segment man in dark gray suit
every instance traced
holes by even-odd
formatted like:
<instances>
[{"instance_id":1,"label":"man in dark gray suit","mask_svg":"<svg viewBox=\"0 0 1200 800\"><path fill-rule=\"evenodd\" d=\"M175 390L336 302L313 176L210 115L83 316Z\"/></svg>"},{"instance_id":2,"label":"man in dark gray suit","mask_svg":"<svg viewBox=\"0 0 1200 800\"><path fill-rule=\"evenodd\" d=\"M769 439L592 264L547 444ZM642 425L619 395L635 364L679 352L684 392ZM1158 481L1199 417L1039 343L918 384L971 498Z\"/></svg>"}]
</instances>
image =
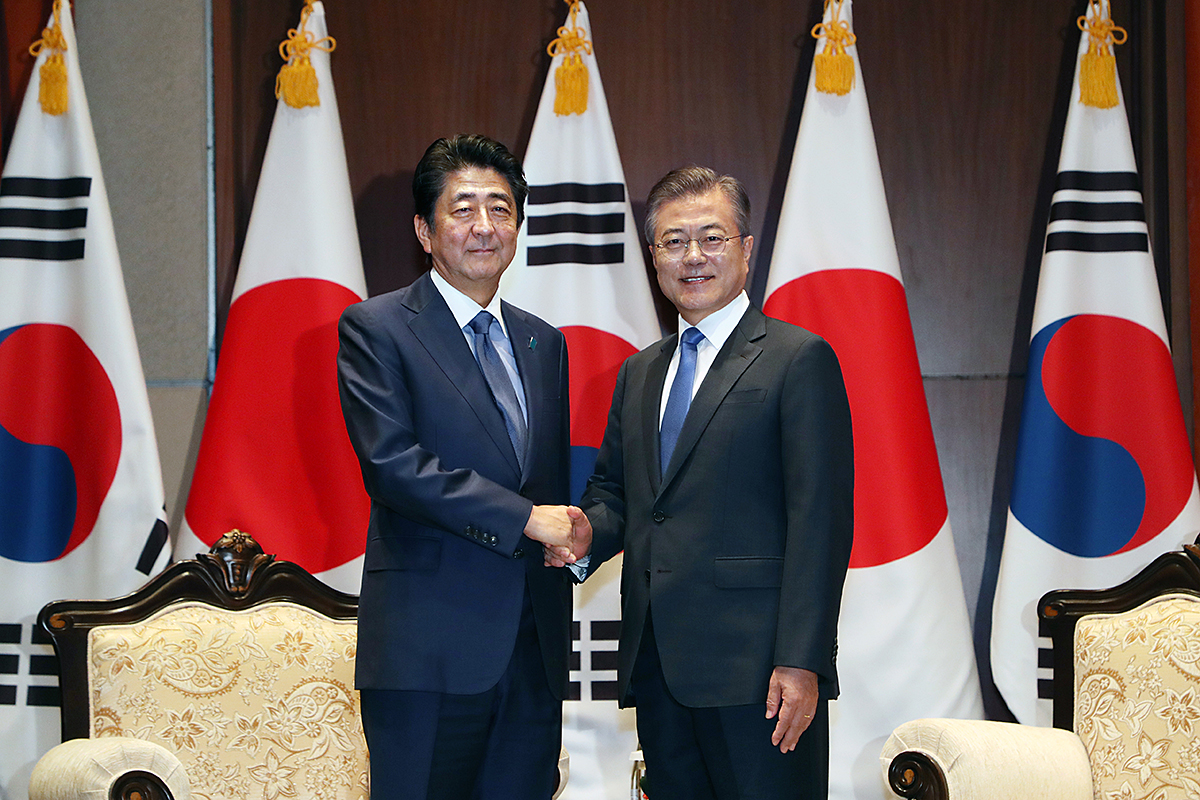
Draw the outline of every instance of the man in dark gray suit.
<instances>
[{"instance_id":1,"label":"man in dark gray suit","mask_svg":"<svg viewBox=\"0 0 1200 800\"><path fill-rule=\"evenodd\" d=\"M573 566L582 578L623 549L622 624L618 661L619 696L623 705L635 705L650 797L656 800L826 797L828 777L828 700L837 695L836 626L852 538L853 455L849 406L837 358L827 342L806 330L769 318L750 305L744 290L753 244L747 195L738 180L691 166L666 175L649 194L646 230L660 286L679 311L679 332L627 359L620 372L596 468L584 496L575 555L582 556L592 535L589 560ZM560 551L546 549L546 562L561 565Z\"/></svg>"},{"instance_id":2,"label":"man in dark gray suit","mask_svg":"<svg viewBox=\"0 0 1200 800\"><path fill-rule=\"evenodd\" d=\"M573 527L568 508L569 423L566 344L560 331L497 297L498 282L514 256L527 188L520 164L502 144L486 137L465 135L433 142L414 172L415 231L433 267L408 287L350 306L341 318L338 378L344 416L371 502L360 604L356 678L371 761L372 794L376 797L448 800L549 800L555 787L570 643L571 580L564 570L543 567L541 544L567 546Z\"/></svg>"}]
</instances>

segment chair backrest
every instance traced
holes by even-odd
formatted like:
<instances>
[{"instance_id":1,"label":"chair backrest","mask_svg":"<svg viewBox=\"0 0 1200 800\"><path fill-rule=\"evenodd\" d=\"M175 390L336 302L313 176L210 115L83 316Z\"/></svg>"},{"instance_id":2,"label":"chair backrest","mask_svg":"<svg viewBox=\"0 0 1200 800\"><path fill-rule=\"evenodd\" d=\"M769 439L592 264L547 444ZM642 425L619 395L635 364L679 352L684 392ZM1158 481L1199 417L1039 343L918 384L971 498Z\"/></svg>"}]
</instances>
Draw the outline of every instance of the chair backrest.
<instances>
[{"instance_id":1,"label":"chair backrest","mask_svg":"<svg viewBox=\"0 0 1200 800\"><path fill-rule=\"evenodd\" d=\"M188 773L194 792L212 797L254 794L312 797L322 800L356 800L367 797L367 756L354 680L357 598L331 589L295 564L266 555L250 536L234 531L196 559L179 562L128 597L102 601L59 601L45 606L38 622L53 639L61 671L63 738L129 736L155 742L177 754Z\"/></svg>"},{"instance_id":2,"label":"chair backrest","mask_svg":"<svg viewBox=\"0 0 1200 800\"><path fill-rule=\"evenodd\" d=\"M1040 635L1051 639L1052 649L1039 651L1039 664L1053 669L1051 678L1039 681L1039 697L1052 699L1054 727L1072 730L1074 721L1076 680L1075 667L1075 630L1080 618L1095 614L1118 614L1130 611L1158 597L1175 593L1200 595L1200 535L1194 544L1185 545L1183 549L1161 555L1131 579L1113 588L1096 590L1055 590L1043 596L1038 607Z\"/></svg>"},{"instance_id":3,"label":"chair backrest","mask_svg":"<svg viewBox=\"0 0 1200 800\"><path fill-rule=\"evenodd\" d=\"M1170 800L1200 797L1200 596L1192 593L1175 593L1159 596L1131 610L1115 614L1091 614L1078 621L1075 634L1076 674L1074 726L1088 753L1096 797L1122 796L1135 787L1137 796Z\"/></svg>"}]
</instances>

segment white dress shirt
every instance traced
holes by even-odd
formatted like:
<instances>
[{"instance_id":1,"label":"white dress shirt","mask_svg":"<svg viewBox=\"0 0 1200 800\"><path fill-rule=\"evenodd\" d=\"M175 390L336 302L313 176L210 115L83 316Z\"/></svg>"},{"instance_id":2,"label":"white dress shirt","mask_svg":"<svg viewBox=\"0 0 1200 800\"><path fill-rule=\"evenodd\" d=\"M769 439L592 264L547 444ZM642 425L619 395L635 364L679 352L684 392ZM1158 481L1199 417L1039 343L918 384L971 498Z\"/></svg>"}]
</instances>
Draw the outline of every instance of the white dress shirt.
<instances>
[{"instance_id":1,"label":"white dress shirt","mask_svg":"<svg viewBox=\"0 0 1200 800\"><path fill-rule=\"evenodd\" d=\"M482 310L487 310L499 323L503 335L501 339L492 339L507 374L514 388L523 415L528 426L528 412L522 384L517 367L511 342L501 310L501 299L497 291L488 306L482 307L474 300L454 287L433 268L430 272L433 283L449 307L473 353L475 348L475 334L469 326L474 317Z\"/></svg>"},{"instance_id":2,"label":"white dress shirt","mask_svg":"<svg viewBox=\"0 0 1200 800\"><path fill-rule=\"evenodd\" d=\"M697 345L697 357L695 377L691 395L693 399L715 360L717 354L742 318L750 305L747 293L743 291L723 308L708 315L694 326L678 316L678 331L680 335L689 327L697 327L705 338ZM678 344L669 364L661 396L659 414L660 427L666 408L669 393L678 369L680 357L680 348Z\"/></svg>"}]
</instances>

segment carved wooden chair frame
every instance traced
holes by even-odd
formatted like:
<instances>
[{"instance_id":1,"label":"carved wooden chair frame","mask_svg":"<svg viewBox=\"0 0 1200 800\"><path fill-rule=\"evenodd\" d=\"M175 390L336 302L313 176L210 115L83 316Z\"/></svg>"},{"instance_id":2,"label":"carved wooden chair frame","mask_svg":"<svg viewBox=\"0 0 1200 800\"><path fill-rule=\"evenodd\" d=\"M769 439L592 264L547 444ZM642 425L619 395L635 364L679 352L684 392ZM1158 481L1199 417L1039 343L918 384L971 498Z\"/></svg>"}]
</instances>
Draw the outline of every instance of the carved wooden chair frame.
<instances>
[{"instance_id":1,"label":"carved wooden chair frame","mask_svg":"<svg viewBox=\"0 0 1200 800\"><path fill-rule=\"evenodd\" d=\"M208 553L197 554L196 559L174 563L140 589L124 597L107 600L61 600L45 605L38 617L38 624L51 638L58 658L60 671L62 740L90 737L89 688L87 681L87 643L90 630L100 626L138 622L179 601L196 601L235 612L273 601L291 601L334 619L353 619L357 617L358 597L330 588L296 564L265 553L260 545L248 534L234 530L220 539ZM112 787L111 800L173 800L165 783L149 773L128 773Z\"/></svg>"}]
</instances>

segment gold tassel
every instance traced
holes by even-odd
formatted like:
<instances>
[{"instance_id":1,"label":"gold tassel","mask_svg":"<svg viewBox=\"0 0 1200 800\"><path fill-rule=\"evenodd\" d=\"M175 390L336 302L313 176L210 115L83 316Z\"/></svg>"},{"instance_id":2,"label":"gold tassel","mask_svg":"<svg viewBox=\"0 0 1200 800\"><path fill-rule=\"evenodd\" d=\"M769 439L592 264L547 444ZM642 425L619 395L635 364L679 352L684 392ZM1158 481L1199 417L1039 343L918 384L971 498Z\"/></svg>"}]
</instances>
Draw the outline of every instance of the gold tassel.
<instances>
[{"instance_id":1,"label":"gold tassel","mask_svg":"<svg viewBox=\"0 0 1200 800\"><path fill-rule=\"evenodd\" d=\"M320 105L317 77L308 52L314 49L331 53L336 47L336 40L328 36L316 41L306 29L308 19L311 14L314 0L306 0L298 29L289 29L287 37L279 46L279 52L285 63L277 75L275 96L293 108L314 107Z\"/></svg>"},{"instance_id":2,"label":"gold tassel","mask_svg":"<svg viewBox=\"0 0 1200 800\"><path fill-rule=\"evenodd\" d=\"M1100 0L1091 0L1092 19L1089 23L1086 15L1078 17L1077 26L1090 35L1088 51L1081 56L1080 69L1080 102L1085 105L1103 109L1114 108L1118 103L1115 59L1111 45L1125 43L1128 32L1115 24L1105 13Z\"/></svg>"},{"instance_id":3,"label":"gold tassel","mask_svg":"<svg viewBox=\"0 0 1200 800\"><path fill-rule=\"evenodd\" d=\"M841 13L843 0L838 0L837 6L832 15L829 23L821 23L813 27L812 36L818 39L823 35L826 39L824 50L815 56L814 63L816 89L824 93L845 95L854 87L855 71L853 59L845 50L856 43L856 35L850 30L848 21L838 19ZM830 0L826 0L826 9L830 4Z\"/></svg>"},{"instance_id":4,"label":"gold tassel","mask_svg":"<svg viewBox=\"0 0 1200 800\"><path fill-rule=\"evenodd\" d=\"M582 114L587 110L589 83L588 70L582 55L592 53L591 43L586 39L586 32L575 24L578 12L579 0L563 0L570 5L570 25L558 28L558 36L546 49L552 58L562 54L566 55L554 74L556 92L554 110L556 115Z\"/></svg>"},{"instance_id":5,"label":"gold tassel","mask_svg":"<svg viewBox=\"0 0 1200 800\"><path fill-rule=\"evenodd\" d=\"M30 54L36 58L45 50L50 49L50 54L39 70L39 102L44 113L57 116L65 113L68 109L68 78L66 65L63 54L68 47L61 26L62 0L56 0L53 4L53 24L42 31L42 38L34 42L29 49Z\"/></svg>"}]
</instances>

